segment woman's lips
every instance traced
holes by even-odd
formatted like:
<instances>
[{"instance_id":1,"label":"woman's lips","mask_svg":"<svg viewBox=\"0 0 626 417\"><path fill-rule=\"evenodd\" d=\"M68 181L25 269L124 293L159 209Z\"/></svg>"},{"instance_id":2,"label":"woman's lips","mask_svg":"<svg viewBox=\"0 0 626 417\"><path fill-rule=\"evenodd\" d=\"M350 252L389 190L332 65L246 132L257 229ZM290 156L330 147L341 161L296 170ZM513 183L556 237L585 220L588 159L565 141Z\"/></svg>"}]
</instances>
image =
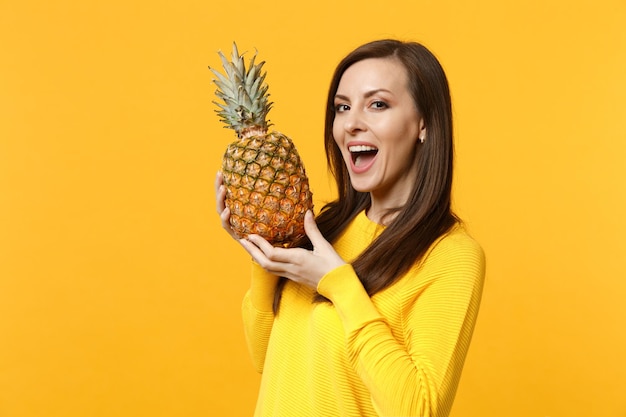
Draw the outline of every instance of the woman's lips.
<instances>
[{"instance_id":1,"label":"woman's lips","mask_svg":"<svg viewBox=\"0 0 626 417\"><path fill-rule=\"evenodd\" d=\"M351 155L351 168L353 172L359 174L367 171L374 164L378 152L377 148L371 145L367 144L351 144L347 147Z\"/></svg>"}]
</instances>

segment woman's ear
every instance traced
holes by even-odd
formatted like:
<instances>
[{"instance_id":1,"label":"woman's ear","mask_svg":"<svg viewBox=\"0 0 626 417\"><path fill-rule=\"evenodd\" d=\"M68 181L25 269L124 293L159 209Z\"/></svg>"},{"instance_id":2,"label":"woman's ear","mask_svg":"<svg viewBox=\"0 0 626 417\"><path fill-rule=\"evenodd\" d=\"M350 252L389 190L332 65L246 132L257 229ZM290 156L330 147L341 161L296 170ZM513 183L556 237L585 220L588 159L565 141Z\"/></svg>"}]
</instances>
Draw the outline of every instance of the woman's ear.
<instances>
[{"instance_id":1,"label":"woman's ear","mask_svg":"<svg viewBox=\"0 0 626 417\"><path fill-rule=\"evenodd\" d=\"M421 143L424 143L426 139L427 135L425 123L423 118L421 118L419 124L419 132L418 136Z\"/></svg>"}]
</instances>

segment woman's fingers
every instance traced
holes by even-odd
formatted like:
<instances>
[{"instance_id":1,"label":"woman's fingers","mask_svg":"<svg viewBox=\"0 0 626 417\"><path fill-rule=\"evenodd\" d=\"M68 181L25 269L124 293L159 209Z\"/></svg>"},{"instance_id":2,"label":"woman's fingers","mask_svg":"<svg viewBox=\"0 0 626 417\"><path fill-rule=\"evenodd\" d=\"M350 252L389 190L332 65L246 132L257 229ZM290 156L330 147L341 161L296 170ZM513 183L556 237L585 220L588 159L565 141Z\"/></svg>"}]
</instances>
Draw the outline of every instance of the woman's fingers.
<instances>
[{"instance_id":1,"label":"woman's fingers","mask_svg":"<svg viewBox=\"0 0 626 417\"><path fill-rule=\"evenodd\" d=\"M273 247L270 243L260 236L256 235L248 235L248 237L239 241L257 263L266 270L275 274L282 274L289 268L289 256L280 252L283 251L287 251L286 249Z\"/></svg>"},{"instance_id":2,"label":"woman's fingers","mask_svg":"<svg viewBox=\"0 0 626 417\"><path fill-rule=\"evenodd\" d=\"M262 237L256 234L248 235L248 241L255 245L263 254L267 259L271 261L282 262L288 262L290 259L290 257L287 250L279 247L275 247Z\"/></svg>"},{"instance_id":3,"label":"woman's fingers","mask_svg":"<svg viewBox=\"0 0 626 417\"><path fill-rule=\"evenodd\" d=\"M216 175L215 182L214 182L216 197L216 209L220 217L222 226L229 234L232 237L238 241L240 237L235 233L230 224L230 210L226 206L225 202L226 192L226 188L223 182L223 175L220 171Z\"/></svg>"},{"instance_id":4,"label":"woman's fingers","mask_svg":"<svg viewBox=\"0 0 626 417\"><path fill-rule=\"evenodd\" d=\"M225 203L226 189L223 183L223 176L221 172L217 172L215 180L215 184L216 202L217 212L221 215L225 208Z\"/></svg>"},{"instance_id":5,"label":"woman's fingers","mask_svg":"<svg viewBox=\"0 0 626 417\"><path fill-rule=\"evenodd\" d=\"M314 248L323 247L328 245L328 243L317 227L313 213L311 210L308 210L305 215L304 222L304 227L306 235L308 236Z\"/></svg>"}]
</instances>

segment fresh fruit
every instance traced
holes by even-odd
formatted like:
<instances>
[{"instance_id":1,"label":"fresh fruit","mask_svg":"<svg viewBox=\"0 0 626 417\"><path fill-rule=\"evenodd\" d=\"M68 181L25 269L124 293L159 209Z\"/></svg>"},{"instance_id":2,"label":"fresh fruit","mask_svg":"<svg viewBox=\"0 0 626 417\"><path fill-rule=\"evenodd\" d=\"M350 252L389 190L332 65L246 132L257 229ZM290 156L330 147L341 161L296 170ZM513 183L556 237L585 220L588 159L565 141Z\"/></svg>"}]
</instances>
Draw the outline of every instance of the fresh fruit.
<instances>
[{"instance_id":1,"label":"fresh fruit","mask_svg":"<svg viewBox=\"0 0 626 417\"><path fill-rule=\"evenodd\" d=\"M228 146L223 157L222 168L223 179L226 190L225 204L230 210L230 225L240 238L252 234L259 234L275 246L289 247L305 234L303 224L306 211L313 208L312 195L302 161L291 139L278 131L269 131L270 124L267 115L273 103L269 102L268 86L265 82L266 73L261 72L264 62L255 64L256 53L250 60L247 69L243 58L234 42L231 62L219 51L225 75L209 67L217 78L213 80L217 88L215 95L224 103L213 101L220 108L216 111L228 128L235 130L238 138Z\"/></svg>"}]
</instances>

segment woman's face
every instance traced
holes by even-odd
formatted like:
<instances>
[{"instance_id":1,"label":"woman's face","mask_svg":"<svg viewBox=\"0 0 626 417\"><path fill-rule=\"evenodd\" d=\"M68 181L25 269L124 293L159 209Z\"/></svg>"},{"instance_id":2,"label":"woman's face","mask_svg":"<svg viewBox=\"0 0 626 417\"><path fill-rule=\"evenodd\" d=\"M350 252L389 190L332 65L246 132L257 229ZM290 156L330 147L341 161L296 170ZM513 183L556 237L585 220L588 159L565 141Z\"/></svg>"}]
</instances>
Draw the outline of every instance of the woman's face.
<instances>
[{"instance_id":1,"label":"woman's face","mask_svg":"<svg viewBox=\"0 0 626 417\"><path fill-rule=\"evenodd\" d=\"M352 185L357 191L372 193L372 208L376 205L386 208L399 207L406 202L412 189L417 169L415 153L420 137L425 137L425 127L408 87L408 78L405 68L398 60L391 58L374 58L360 61L350 66L344 73L340 81L335 97L335 116L333 124L333 136L342 154L350 175Z\"/></svg>"}]
</instances>

